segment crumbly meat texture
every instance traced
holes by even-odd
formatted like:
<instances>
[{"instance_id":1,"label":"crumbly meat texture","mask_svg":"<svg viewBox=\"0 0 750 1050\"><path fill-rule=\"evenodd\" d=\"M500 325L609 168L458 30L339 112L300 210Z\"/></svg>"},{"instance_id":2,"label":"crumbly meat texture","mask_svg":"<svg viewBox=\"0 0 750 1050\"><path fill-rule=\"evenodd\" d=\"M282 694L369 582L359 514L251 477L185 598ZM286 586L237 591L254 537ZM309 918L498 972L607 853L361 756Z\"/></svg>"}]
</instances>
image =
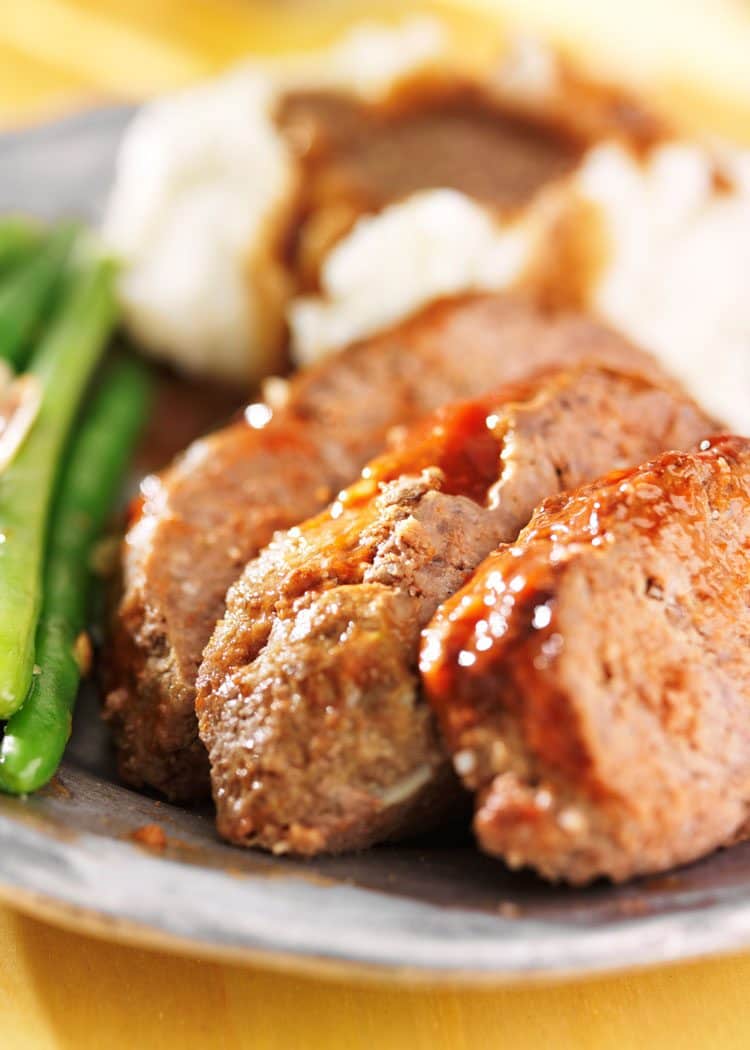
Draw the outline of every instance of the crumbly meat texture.
<instances>
[{"instance_id":1,"label":"crumbly meat texture","mask_svg":"<svg viewBox=\"0 0 750 1050\"><path fill-rule=\"evenodd\" d=\"M631 374L591 367L552 374L443 411L421 425L394 451L369 464L362 476L321 515L274 538L229 592L226 613L207 647L199 675L197 708L201 735L209 751L219 832L230 841L305 854L360 848L384 838L421 831L446 814L458 795L429 710L421 697L417 672L419 633L442 601L452 594L499 541L513 540L543 497L669 447L689 447L713 425L686 397Z\"/></svg>"},{"instance_id":2,"label":"crumbly meat texture","mask_svg":"<svg viewBox=\"0 0 750 1050\"><path fill-rule=\"evenodd\" d=\"M410 422L450 400L472 396L551 367L565 367L589 359L657 379L664 376L652 358L593 321L573 316L548 319L523 302L501 295L484 295L437 303L391 331L358 344L290 380L288 401L263 429L254 429L244 419L193 444L168 470L144 483L144 496L123 546L123 590L113 624L107 660L105 716L112 727L122 777L133 786L151 786L175 800L199 799L209 793L208 764L194 715L195 679L203 649L223 612L226 590L277 529L288 527L318 511L381 449L392 426Z\"/></svg>"},{"instance_id":3,"label":"crumbly meat texture","mask_svg":"<svg viewBox=\"0 0 750 1050\"><path fill-rule=\"evenodd\" d=\"M618 881L690 861L745 834L750 803L750 440L724 437L702 443L698 452L668 452L637 469L612 476L541 506L513 547L504 547L488 558L468 585L443 605L425 633L421 664L424 684L463 782L476 793L475 830L481 847L515 867L530 865L546 878L580 884L602 876Z\"/></svg>"}]
</instances>

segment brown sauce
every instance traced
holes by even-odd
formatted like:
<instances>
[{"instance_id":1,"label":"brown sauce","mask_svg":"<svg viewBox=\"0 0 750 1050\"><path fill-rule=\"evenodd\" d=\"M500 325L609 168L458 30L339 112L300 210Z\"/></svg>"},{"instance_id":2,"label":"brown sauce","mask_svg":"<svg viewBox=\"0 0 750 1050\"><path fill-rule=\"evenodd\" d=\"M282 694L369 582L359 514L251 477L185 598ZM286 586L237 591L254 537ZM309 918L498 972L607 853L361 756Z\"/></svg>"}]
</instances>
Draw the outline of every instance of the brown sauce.
<instances>
[{"instance_id":1,"label":"brown sauce","mask_svg":"<svg viewBox=\"0 0 750 1050\"><path fill-rule=\"evenodd\" d=\"M503 436L499 431L492 411L504 400L496 394L449 406L432 414L423 422L407 430L398 448L375 459L363 470L361 479L342 491L328 509L297 528L302 535L308 537L324 534L327 551L326 569L342 582L359 582L361 565L350 553L360 548L363 561L369 560L373 552L361 546L361 535L377 513L375 500L381 485L408 476L417 476L424 470L437 467L444 474L439 491L453 495L463 495L481 504L486 503L489 488L497 481L502 469Z\"/></svg>"},{"instance_id":2,"label":"brown sauce","mask_svg":"<svg viewBox=\"0 0 750 1050\"><path fill-rule=\"evenodd\" d=\"M310 91L291 92L280 101L276 120L298 156L302 171L298 223L294 224L289 253L305 289L315 288L321 258L363 212L376 211L419 190L450 187L493 207L509 210L522 206L544 185L572 171L587 143L586 137L538 117L516 112L487 96L478 85L447 78L402 85L392 98L379 104L366 103L341 93Z\"/></svg>"},{"instance_id":3,"label":"brown sauce","mask_svg":"<svg viewBox=\"0 0 750 1050\"><path fill-rule=\"evenodd\" d=\"M278 118L281 126L301 150L302 159L314 176L349 188L377 207L428 187L450 187L501 207L517 207L530 198L542 185L572 169L581 151L581 144L559 130L544 127L487 101L475 87L457 87L450 93L436 90L415 99L410 105L369 106L354 99L325 92L307 92L288 95L282 103Z\"/></svg>"},{"instance_id":4,"label":"brown sauce","mask_svg":"<svg viewBox=\"0 0 750 1050\"><path fill-rule=\"evenodd\" d=\"M501 470L502 439L493 430L492 408L498 404L497 395L452 405L435 413L423 424L408 431L408 441L402 448L380 457L363 470L363 480L341 494L349 505L373 494L379 485L406 475L416 475L429 468L436 467L442 471L445 479L440 491L453 495L464 495L482 504L485 500L488 488L497 480Z\"/></svg>"},{"instance_id":5,"label":"brown sauce","mask_svg":"<svg viewBox=\"0 0 750 1050\"><path fill-rule=\"evenodd\" d=\"M506 546L489 556L469 583L441 606L427 633L419 666L433 698L456 697L462 689L472 690L471 680L491 681L493 667L510 648L523 643L522 624L533 634L555 638L555 606L545 598L545 581L549 581L571 552L582 546L604 547L614 540L609 527L627 507L628 522L648 537L669 524L677 511L682 514L698 502L691 497L698 482L684 452L670 452L659 457L659 473L651 476L643 466L614 472L592 485L545 500L521 535L518 546ZM698 455L721 462L735 457L736 439L720 437L702 442ZM527 608L528 615L516 616L517 608ZM669 475L669 484L664 483L665 468ZM694 510L696 524L701 512Z\"/></svg>"}]
</instances>

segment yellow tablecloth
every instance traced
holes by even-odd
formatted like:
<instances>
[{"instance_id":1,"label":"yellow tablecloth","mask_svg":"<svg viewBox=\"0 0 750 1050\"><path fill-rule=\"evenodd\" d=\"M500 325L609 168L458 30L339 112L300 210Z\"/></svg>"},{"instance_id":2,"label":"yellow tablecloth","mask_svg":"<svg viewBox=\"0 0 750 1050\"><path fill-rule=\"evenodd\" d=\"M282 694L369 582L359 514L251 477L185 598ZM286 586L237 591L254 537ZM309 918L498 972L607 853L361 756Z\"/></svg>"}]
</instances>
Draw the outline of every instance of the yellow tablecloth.
<instances>
[{"instance_id":1,"label":"yellow tablecloth","mask_svg":"<svg viewBox=\"0 0 750 1050\"><path fill-rule=\"evenodd\" d=\"M184 959L99 942L0 910L0 1046L7 1050L284 1050L570 1050L746 1050L750 1043L750 958L696 964L639 975L525 990L414 990L324 982Z\"/></svg>"},{"instance_id":2,"label":"yellow tablecloth","mask_svg":"<svg viewBox=\"0 0 750 1050\"><path fill-rule=\"evenodd\" d=\"M281 1050L372 1050L465 1050L469 1048L584 1050L663 1048L747 1048L750 1044L750 958L742 957L555 987L490 991L401 989L315 981L225 965L195 961L109 944L59 930L0 908L0 1046L3 1050L159 1048L243 1048ZM249 51L317 43L358 11L382 11L386 4L318 3L306 0L5 0L0 18L0 123L16 125L98 99L139 97L209 72ZM546 0L475 0L475 7L502 8L565 39L583 42L603 65L649 79L654 92L686 120L750 137L750 5L744 0ZM391 0L390 13L403 12L404 5Z\"/></svg>"}]
</instances>

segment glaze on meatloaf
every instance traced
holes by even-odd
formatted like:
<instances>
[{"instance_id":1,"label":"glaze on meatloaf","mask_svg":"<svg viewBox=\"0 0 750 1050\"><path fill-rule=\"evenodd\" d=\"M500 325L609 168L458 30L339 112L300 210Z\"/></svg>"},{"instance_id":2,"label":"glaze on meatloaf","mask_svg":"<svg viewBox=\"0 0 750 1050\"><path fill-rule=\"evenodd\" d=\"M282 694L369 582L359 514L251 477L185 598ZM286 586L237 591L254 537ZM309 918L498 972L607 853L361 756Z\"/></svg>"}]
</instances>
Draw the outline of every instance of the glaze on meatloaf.
<instances>
[{"instance_id":1,"label":"glaze on meatloaf","mask_svg":"<svg viewBox=\"0 0 750 1050\"><path fill-rule=\"evenodd\" d=\"M713 426L691 401L672 389L626 372L591 366L559 372L445 409L401 441L397 450L375 461L320 515L280 535L248 565L229 593L226 612L206 649L199 674L197 707L201 736L208 749L219 833L233 842L304 854L360 848L383 839L423 830L452 807L456 792L430 710L421 698L417 670L420 629L498 542L513 540L542 498L669 447L689 447Z\"/></svg>"},{"instance_id":2,"label":"glaze on meatloaf","mask_svg":"<svg viewBox=\"0 0 750 1050\"><path fill-rule=\"evenodd\" d=\"M133 786L151 786L175 800L198 799L209 792L208 764L194 712L196 675L204 647L223 612L226 590L277 529L286 528L317 512L383 448L390 427L413 421L444 403L472 396L551 367L565 367L590 359L657 379L664 376L652 358L595 322L576 316L546 317L522 302L500 295L483 295L435 304L395 329L357 344L290 380L286 405L274 411L250 411L238 422L191 445L164 474L148 477L123 549L123 593L116 612L106 665L108 674L105 714L112 728L122 777Z\"/></svg>"},{"instance_id":3,"label":"glaze on meatloaf","mask_svg":"<svg viewBox=\"0 0 750 1050\"><path fill-rule=\"evenodd\" d=\"M421 661L423 680L457 770L476 797L475 831L481 847L515 867L529 865L548 878L582 884L602 875L617 880L672 868L744 835L750 807L750 441L730 436L703 442L698 452L668 452L645 464L545 502L515 543L490 556L467 586L441 607L425 633Z\"/></svg>"}]
</instances>

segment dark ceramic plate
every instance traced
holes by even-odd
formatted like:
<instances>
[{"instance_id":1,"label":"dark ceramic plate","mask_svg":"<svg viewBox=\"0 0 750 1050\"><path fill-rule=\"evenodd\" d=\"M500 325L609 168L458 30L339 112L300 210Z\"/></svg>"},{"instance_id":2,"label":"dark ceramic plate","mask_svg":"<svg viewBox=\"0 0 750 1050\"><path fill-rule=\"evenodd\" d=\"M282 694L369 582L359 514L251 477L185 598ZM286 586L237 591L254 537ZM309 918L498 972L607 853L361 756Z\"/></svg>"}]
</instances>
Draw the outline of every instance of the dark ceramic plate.
<instances>
[{"instance_id":1,"label":"dark ceramic plate","mask_svg":"<svg viewBox=\"0 0 750 1050\"><path fill-rule=\"evenodd\" d=\"M604 883L579 891L547 886L529 875L515 874L477 853L464 833L374 850L358 855L305 863L229 848L217 840L209 812L185 811L119 786L94 695L82 697L66 762L52 786L28 801L0 797L0 895L9 902L36 914L88 931L208 955L258 961L297 970L426 979L502 982L597 972L673 960L750 945L750 844L739 846L665 877L614 888ZM27 209L51 217L66 214L98 215L111 176L114 152L129 111L104 110L0 139L0 209ZM136 843L132 833L147 824L159 824L167 839L160 851ZM189 391L172 392L197 426Z\"/></svg>"}]
</instances>

